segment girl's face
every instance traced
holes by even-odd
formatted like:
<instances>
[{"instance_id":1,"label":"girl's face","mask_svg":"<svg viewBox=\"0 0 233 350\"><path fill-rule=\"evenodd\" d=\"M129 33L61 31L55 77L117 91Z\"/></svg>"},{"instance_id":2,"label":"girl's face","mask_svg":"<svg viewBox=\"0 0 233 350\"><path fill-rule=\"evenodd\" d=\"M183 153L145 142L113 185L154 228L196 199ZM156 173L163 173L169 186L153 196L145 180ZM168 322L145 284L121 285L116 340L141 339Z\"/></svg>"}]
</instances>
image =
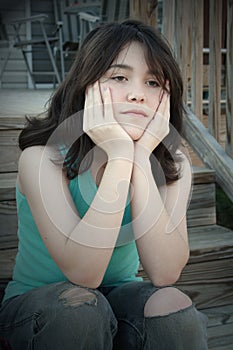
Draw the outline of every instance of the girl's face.
<instances>
[{"instance_id":1,"label":"girl's face","mask_svg":"<svg viewBox=\"0 0 233 350\"><path fill-rule=\"evenodd\" d=\"M132 42L124 48L113 62L109 69L100 80L100 84L101 94L104 94L104 85L110 88L113 106L114 116L116 120L125 130L133 140L138 140L142 135L145 129L155 114L161 100L163 91L158 82L156 77L150 71L146 62L143 47L139 42Z\"/></svg>"}]
</instances>

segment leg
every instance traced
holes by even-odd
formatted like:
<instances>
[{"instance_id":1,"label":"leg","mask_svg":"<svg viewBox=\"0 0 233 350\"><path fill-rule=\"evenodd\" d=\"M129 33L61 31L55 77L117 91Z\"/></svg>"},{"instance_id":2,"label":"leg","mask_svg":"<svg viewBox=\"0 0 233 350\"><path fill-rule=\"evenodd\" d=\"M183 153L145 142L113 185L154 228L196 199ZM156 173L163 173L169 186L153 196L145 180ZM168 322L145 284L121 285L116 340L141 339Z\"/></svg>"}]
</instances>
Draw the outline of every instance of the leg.
<instances>
[{"instance_id":1,"label":"leg","mask_svg":"<svg viewBox=\"0 0 233 350\"><path fill-rule=\"evenodd\" d=\"M80 287L67 282L62 282L34 289L31 291L8 301L3 305L0 311L0 337L7 339L13 350L31 349L36 350L48 350L52 349L61 350L65 349L70 350L78 349L82 350L108 350L112 348L112 340L117 328L117 322L109 304L103 295L98 291Z\"/></svg>"},{"instance_id":2,"label":"leg","mask_svg":"<svg viewBox=\"0 0 233 350\"><path fill-rule=\"evenodd\" d=\"M149 349L166 350L204 350L208 349L207 345L206 328L206 317L196 310L191 301L187 296L175 288L170 287L164 288L156 288L149 282L132 282L116 288L105 297L107 297L118 320L118 331L114 341L114 350L145 350Z\"/></svg>"},{"instance_id":3,"label":"leg","mask_svg":"<svg viewBox=\"0 0 233 350\"><path fill-rule=\"evenodd\" d=\"M195 309L190 298L177 289L172 287L167 287L159 290L151 295L147 301L144 308L145 324L147 331L147 335L145 349L150 349L151 347L162 350L204 350L208 349L207 342L206 317Z\"/></svg>"}]
</instances>

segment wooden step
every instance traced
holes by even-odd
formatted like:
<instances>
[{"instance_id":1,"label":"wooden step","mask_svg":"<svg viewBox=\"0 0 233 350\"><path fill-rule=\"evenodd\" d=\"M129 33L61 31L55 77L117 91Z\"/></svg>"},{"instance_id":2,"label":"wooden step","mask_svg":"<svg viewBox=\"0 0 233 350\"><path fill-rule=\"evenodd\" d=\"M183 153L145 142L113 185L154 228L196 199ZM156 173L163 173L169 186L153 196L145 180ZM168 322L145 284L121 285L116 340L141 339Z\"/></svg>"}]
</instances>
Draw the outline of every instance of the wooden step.
<instances>
[{"instance_id":1,"label":"wooden step","mask_svg":"<svg viewBox=\"0 0 233 350\"><path fill-rule=\"evenodd\" d=\"M207 315L209 320L208 325L208 348L212 350L233 350L233 305L226 305L226 306L204 309L200 310Z\"/></svg>"},{"instance_id":2,"label":"wooden step","mask_svg":"<svg viewBox=\"0 0 233 350\"><path fill-rule=\"evenodd\" d=\"M203 309L231 304L233 304L233 231L218 225L211 225L209 226L204 226L189 228L190 258L180 277L179 281L175 285L188 294L199 308ZM147 279L144 269L140 268L139 275L146 279Z\"/></svg>"}]
</instances>

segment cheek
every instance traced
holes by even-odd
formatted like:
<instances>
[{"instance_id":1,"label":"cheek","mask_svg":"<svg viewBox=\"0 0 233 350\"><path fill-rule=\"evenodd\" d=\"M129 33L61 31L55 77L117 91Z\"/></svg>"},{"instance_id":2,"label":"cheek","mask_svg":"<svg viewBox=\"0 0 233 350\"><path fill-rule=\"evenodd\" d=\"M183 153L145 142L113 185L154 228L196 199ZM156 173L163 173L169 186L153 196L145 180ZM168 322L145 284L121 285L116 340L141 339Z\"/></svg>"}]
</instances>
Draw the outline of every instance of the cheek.
<instances>
[{"instance_id":1,"label":"cheek","mask_svg":"<svg viewBox=\"0 0 233 350\"><path fill-rule=\"evenodd\" d=\"M156 111L161 101L161 93L159 92L155 94L152 94L154 95L148 97L148 102L149 100L148 107L150 108L154 111Z\"/></svg>"}]
</instances>

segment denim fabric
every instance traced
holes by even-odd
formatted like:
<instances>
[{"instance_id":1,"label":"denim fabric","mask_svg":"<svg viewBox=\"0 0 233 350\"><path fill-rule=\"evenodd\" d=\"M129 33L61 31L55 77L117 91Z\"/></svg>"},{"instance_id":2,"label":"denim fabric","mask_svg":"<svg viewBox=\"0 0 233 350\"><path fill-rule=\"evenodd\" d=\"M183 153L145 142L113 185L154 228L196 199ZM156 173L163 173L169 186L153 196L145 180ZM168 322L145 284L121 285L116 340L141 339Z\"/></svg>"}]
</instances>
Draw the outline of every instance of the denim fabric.
<instances>
[{"instance_id":1,"label":"denim fabric","mask_svg":"<svg viewBox=\"0 0 233 350\"><path fill-rule=\"evenodd\" d=\"M144 318L144 306L149 297L159 289L148 282L130 282L116 288L101 288L94 290L74 285L68 282L62 282L34 289L29 292L6 301L0 309L0 335L3 350L7 349L7 343L12 350L97 350L143 350L157 350L207 350L206 319L193 305L183 310L163 316Z\"/></svg>"}]
</instances>

